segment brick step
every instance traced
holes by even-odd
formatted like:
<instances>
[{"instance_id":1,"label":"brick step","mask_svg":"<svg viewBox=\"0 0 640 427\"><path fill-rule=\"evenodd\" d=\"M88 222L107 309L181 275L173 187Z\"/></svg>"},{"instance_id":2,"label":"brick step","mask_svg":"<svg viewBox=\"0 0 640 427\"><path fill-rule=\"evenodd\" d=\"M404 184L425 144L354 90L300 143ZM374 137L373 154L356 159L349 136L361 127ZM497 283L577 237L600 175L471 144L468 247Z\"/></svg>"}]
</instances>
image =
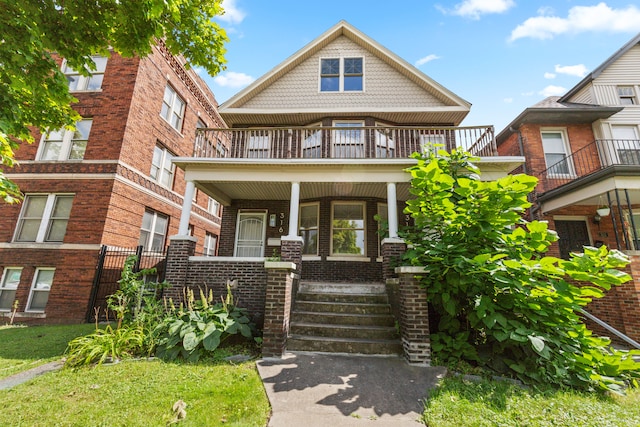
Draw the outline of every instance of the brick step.
<instances>
[{"instance_id":1,"label":"brick step","mask_svg":"<svg viewBox=\"0 0 640 427\"><path fill-rule=\"evenodd\" d=\"M377 326L322 324L302 322L290 322L290 334L297 336L314 336L344 338L377 339L389 340L398 339L397 329L392 326Z\"/></svg>"},{"instance_id":2,"label":"brick step","mask_svg":"<svg viewBox=\"0 0 640 427\"><path fill-rule=\"evenodd\" d=\"M390 306L387 304L381 304L377 303L373 304L367 303L337 302L313 301L302 301L298 300L295 305L295 311L312 312L324 312L341 313L364 314L390 314Z\"/></svg>"},{"instance_id":3,"label":"brick step","mask_svg":"<svg viewBox=\"0 0 640 427\"><path fill-rule=\"evenodd\" d=\"M287 342L287 349L293 351L306 351L336 353L365 354L375 354L392 355L401 354L402 350L402 346L399 340L342 338L336 337L331 338L319 336L307 336L291 335Z\"/></svg>"},{"instance_id":4,"label":"brick step","mask_svg":"<svg viewBox=\"0 0 640 427\"><path fill-rule=\"evenodd\" d=\"M354 294L386 294L386 288L384 284L380 283L339 283L317 282L301 282L299 285L299 292L306 293L331 293Z\"/></svg>"},{"instance_id":5,"label":"brick step","mask_svg":"<svg viewBox=\"0 0 640 427\"><path fill-rule=\"evenodd\" d=\"M299 322L325 324L381 326L395 326L395 321L391 314L360 314L346 313L324 312L303 311L295 310L291 314L291 322Z\"/></svg>"},{"instance_id":6,"label":"brick step","mask_svg":"<svg viewBox=\"0 0 640 427\"><path fill-rule=\"evenodd\" d=\"M297 301L308 301L331 302L358 303L368 303L373 304L378 303L382 303L386 304L388 302L388 298L386 294L358 294L336 293L320 293L298 292L296 298Z\"/></svg>"}]
</instances>

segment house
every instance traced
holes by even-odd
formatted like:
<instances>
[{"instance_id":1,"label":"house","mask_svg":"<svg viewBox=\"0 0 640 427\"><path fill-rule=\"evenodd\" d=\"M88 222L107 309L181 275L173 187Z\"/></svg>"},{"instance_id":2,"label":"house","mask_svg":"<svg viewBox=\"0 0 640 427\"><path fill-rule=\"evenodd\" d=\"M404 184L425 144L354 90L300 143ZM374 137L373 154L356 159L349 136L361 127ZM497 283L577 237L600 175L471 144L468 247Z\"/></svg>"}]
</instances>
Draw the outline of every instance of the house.
<instances>
[{"instance_id":1,"label":"house","mask_svg":"<svg viewBox=\"0 0 640 427\"><path fill-rule=\"evenodd\" d=\"M7 318L16 307L16 322L80 322L93 315L93 301L100 312L105 308L103 291L102 301L96 301L95 279L99 257L120 249L137 247L145 255L160 253L154 259L160 259L168 241L166 236L177 233L185 189L184 173L171 163L171 158L191 155L196 128L224 126L213 94L193 70L187 70L183 59L170 54L161 42L147 58L124 58L114 53L107 57L93 57L97 68L89 78L68 67L62 57L58 60L69 82L70 91L78 100L74 107L82 117L75 131L52 129L44 135L33 133L36 141L33 145L22 144L16 155L19 164L6 175L18 184L25 197L21 204L0 206L0 313ZM220 207L218 202L202 192L190 194L192 205L188 232L198 238L198 253L215 254L220 227ZM116 272L122 268L122 260L111 269Z\"/></svg>"},{"instance_id":2,"label":"house","mask_svg":"<svg viewBox=\"0 0 640 427\"><path fill-rule=\"evenodd\" d=\"M228 127L200 130L193 155L173 158L186 180L185 204L178 234L172 237L167 265L168 295L178 299L184 287L206 286L223 293L226 281L237 280L236 293L264 327L264 355L279 355L284 349L377 352L392 338L370 342L367 348L357 347L347 329L371 329L380 313L357 312L375 304L361 294L386 294L385 283L399 283L391 261L406 249L397 229L412 220L402 212L409 196L409 174L403 170L416 162L409 157L413 152L429 149L429 143L443 144L446 148L461 147L481 156L479 165L486 180L503 176L522 163L521 156L497 156L493 126L459 127L470 109L470 104L349 24L341 21L220 106L220 113ZM218 256L208 259L192 255L197 240L188 236L191 196L196 189L224 204ZM424 292L416 287L416 297L402 301L409 292L389 292L397 320L415 310L412 325L401 324L404 349L410 360L428 363L428 322L425 309ZM348 324L353 313L358 314L362 323ZM382 221L389 225L384 236L379 233ZM339 324L332 331L325 328L330 322ZM358 294L355 300L343 294ZM394 318L386 328L394 329Z\"/></svg>"},{"instance_id":3,"label":"house","mask_svg":"<svg viewBox=\"0 0 640 427\"><path fill-rule=\"evenodd\" d=\"M589 305L588 311L636 341L640 341L640 162L640 34L631 40L561 97L550 97L524 111L497 135L498 152L504 155L523 155L526 159L520 170L539 178L531 216L549 221L550 227L556 230L560 238L553 250L556 256L567 258L571 252L581 251L583 245L605 246L623 251L630 256L631 263L628 269L634 280L609 291L606 297Z\"/></svg>"}]
</instances>

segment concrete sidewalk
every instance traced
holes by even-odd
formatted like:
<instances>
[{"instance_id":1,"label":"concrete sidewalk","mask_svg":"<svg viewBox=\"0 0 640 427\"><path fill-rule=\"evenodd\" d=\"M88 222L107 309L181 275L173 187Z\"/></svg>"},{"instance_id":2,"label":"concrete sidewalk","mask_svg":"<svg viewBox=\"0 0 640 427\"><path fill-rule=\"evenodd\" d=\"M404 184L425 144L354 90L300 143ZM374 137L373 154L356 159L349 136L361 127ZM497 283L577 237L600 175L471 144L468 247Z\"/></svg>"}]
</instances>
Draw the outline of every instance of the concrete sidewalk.
<instances>
[{"instance_id":1,"label":"concrete sidewalk","mask_svg":"<svg viewBox=\"0 0 640 427\"><path fill-rule=\"evenodd\" d=\"M61 361L53 361L22 372L20 372L8 377L0 379L0 390L6 390L30 380L45 373L61 369L64 363Z\"/></svg>"},{"instance_id":2,"label":"concrete sidewalk","mask_svg":"<svg viewBox=\"0 0 640 427\"><path fill-rule=\"evenodd\" d=\"M268 427L326 427L358 426L385 427L397 426L420 427L419 419L423 410L423 403L428 393L446 373L446 369L441 367L426 367L410 366L400 357L375 357L306 353L289 353L281 359L262 359L256 363L273 410Z\"/></svg>"}]
</instances>

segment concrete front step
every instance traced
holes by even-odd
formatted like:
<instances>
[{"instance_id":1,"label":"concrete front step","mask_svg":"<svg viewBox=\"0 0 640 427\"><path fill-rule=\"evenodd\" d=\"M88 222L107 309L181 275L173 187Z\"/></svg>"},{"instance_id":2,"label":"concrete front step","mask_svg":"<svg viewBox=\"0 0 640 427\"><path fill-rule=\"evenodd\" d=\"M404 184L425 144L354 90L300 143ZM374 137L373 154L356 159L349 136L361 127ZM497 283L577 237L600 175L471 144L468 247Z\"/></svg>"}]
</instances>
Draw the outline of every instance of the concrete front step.
<instances>
[{"instance_id":1,"label":"concrete front step","mask_svg":"<svg viewBox=\"0 0 640 427\"><path fill-rule=\"evenodd\" d=\"M387 304L388 298L386 294L378 294L332 293L321 292L321 293L298 292L296 298L297 302L304 301L337 302L350 303L366 303L373 304L378 303L383 304Z\"/></svg>"},{"instance_id":2,"label":"concrete front step","mask_svg":"<svg viewBox=\"0 0 640 427\"><path fill-rule=\"evenodd\" d=\"M290 322L290 334L298 336L315 336L345 338L368 339L376 339L391 340L398 339L397 329L392 326L374 326L352 325L334 325L300 322Z\"/></svg>"},{"instance_id":3,"label":"concrete front step","mask_svg":"<svg viewBox=\"0 0 640 427\"><path fill-rule=\"evenodd\" d=\"M395 322L394 318L389 314L361 314L345 313L323 312L301 311L297 310L291 313L291 322L299 322L323 324L359 325L372 326L394 326Z\"/></svg>"},{"instance_id":4,"label":"concrete front step","mask_svg":"<svg viewBox=\"0 0 640 427\"><path fill-rule=\"evenodd\" d=\"M381 354L385 355L392 354L399 354L403 351L399 340L364 339L344 338L335 337L309 336L291 335L287 342L287 349L293 351L307 351L337 353L366 354Z\"/></svg>"},{"instance_id":5,"label":"concrete front step","mask_svg":"<svg viewBox=\"0 0 640 427\"><path fill-rule=\"evenodd\" d=\"M364 303L340 302L310 301L302 301L298 300L295 305L295 311L318 312L347 313L358 314L390 314L390 307L388 304L374 303L376 304Z\"/></svg>"},{"instance_id":6,"label":"concrete front step","mask_svg":"<svg viewBox=\"0 0 640 427\"><path fill-rule=\"evenodd\" d=\"M386 294L386 288L384 284L380 283L337 283L315 282L301 282L298 290L302 293L325 293L358 294Z\"/></svg>"}]
</instances>

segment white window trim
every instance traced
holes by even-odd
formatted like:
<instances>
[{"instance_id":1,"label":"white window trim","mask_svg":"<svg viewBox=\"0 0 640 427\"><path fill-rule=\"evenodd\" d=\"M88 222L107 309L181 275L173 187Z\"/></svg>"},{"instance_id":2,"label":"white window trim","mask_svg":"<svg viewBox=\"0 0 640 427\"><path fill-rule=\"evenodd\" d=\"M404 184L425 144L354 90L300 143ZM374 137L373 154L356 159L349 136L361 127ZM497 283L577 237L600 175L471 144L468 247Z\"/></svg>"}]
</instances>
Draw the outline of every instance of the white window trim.
<instances>
[{"instance_id":1,"label":"white window trim","mask_svg":"<svg viewBox=\"0 0 640 427\"><path fill-rule=\"evenodd\" d=\"M367 257L367 221L366 202L362 201L333 201L331 204L330 233L330 254L327 259L333 258L333 260L343 260L348 258L353 259L361 259ZM334 216L334 205L362 205L363 209L363 235L364 239L363 244L363 254L335 254L333 246L333 236L334 230L333 226Z\"/></svg>"},{"instance_id":2,"label":"white window trim","mask_svg":"<svg viewBox=\"0 0 640 427\"><path fill-rule=\"evenodd\" d=\"M11 266L6 266L3 268L3 272L0 278L0 294L6 290L17 292L17 289L19 286L20 281L22 277L23 267ZM8 288L6 286L6 282L8 275L9 270L20 270L20 278L16 289ZM0 308L0 312L9 312L13 309L11 308L15 302L15 295L10 308L4 309Z\"/></svg>"},{"instance_id":3,"label":"white window trim","mask_svg":"<svg viewBox=\"0 0 640 427\"><path fill-rule=\"evenodd\" d=\"M336 158L337 155L335 150L336 146L349 147L355 147L360 146L362 149L362 158L366 157L365 156L365 129L353 129L351 128L365 127L365 120L332 120L332 128L333 126L331 137L331 154L332 158ZM341 130L358 130L360 133L360 144L351 144L339 143L337 135ZM341 127L337 125L339 123L350 124L354 124L354 127L348 126Z\"/></svg>"},{"instance_id":4,"label":"white window trim","mask_svg":"<svg viewBox=\"0 0 640 427\"><path fill-rule=\"evenodd\" d=\"M205 233L204 245L203 247L205 256L215 256L218 242L218 236L213 233L209 232ZM212 247L211 243L214 242L213 246Z\"/></svg>"},{"instance_id":5,"label":"white window trim","mask_svg":"<svg viewBox=\"0 0 640 427\"><path fill-rule=\"evenodd\" d=\"M25 312L40 313L44 313L46 309L31 309L31 305L34 293L35 292L46 292L50 293L50 291L53 286L53 278L48 290L36 290L35 287L38 277L40 271L54 271L54 278L55 276L55 268L47 267L37 267L34 273L27 303L26 307Z\"/></svg>"},{"instance_id":6,"label":"white window trim","mask_svg":"<svg viewBox=\"0 0 640 427\"><path fill-rule=\"evenodd\" d=\"M563 146L564 146L567 165L569 169L569 174L559 173L548 173L548 177L554 178L563 177L561 178L572 177L576 177L575 168L571 157L572 153L566 128L540 128L540 140L542 145L543 151L543 155L547 169L553 165L547 164L546 157L547 152L544 149L543 133L548 132L557 132L561 133L563 141Z\"/></svg>"},{"instance_id":7,"label":"white window trim","mask_svg":"<svg viewBox=\"0 0 640 427\"><path fill-rule=\"evenodd\" d=\"M616 85L616 94L620 105L624 105L625 107L634 106L639 106L638 99L638 86L631 84L627 85ZM632 90L632 95L628 96L623 96L619 93L621 88L628 88ZM622 102L622 98L632 100L632 104L626 104Z\"/></svg>"},{"instance_id":8,"label":"white window trim","mask_svg":"<svg viewBox=\"0 0 640 427\"><path fill-rule=\"evenodd\" d=\"M75 131L66 129L62 129L63 134L62 139L62 143L58 159L44 160L43 159L45 143L49 134L48 132L42 135L36 157L40 161L62 161L79 162L84 159L70 159L71 151L74 141L85 141L84 139L75 140L73 138ZM88 121L93 122L93 118L84 118L79 121ZM88 141L93 123L92 122L86 140Z\"/></svg>"},{"instance_id":9,"label":"white window trim","mask_svg":"<svg viewBox=\"0 0 640 427\"><path fill-rule=\"evenodd\" d=\"M78 89L70 90L71 93L82 92L102 92L102 82L99 88L95 89L87 89L89 82L92 76L99 75L105 75L107 65L109 58L98 55L92 55L91 57L95 63L95 58L106 58L107 62L105 65L105 70L99 71L98 69L94 70L87 70L92 74L89 76L84 76L74 69L69 66L69 70L73 70L73 72L65 72L67 69L67 58L63 59L61 66L61 70L65 76L70 75L75 75L79 76L79 81L80 83L76 86L83 87L82 89Z\"/></svg>"},{"instance_id":10,"label":"white window trim","mask_svg":"<svg viewBox=\"0 0 640 427\"><path fill-rule=\"evenodd\" d=\"M220 212L221 206L220 202L213 198L209 196L208 201L207 208L207 212L216 217L220 217ZM218 206L214 209L212 209L212 205L214 206Z\"/></svg>"},{"instance_id":11,"label":"white window trim","mask_svg":"<svg viewBox=\"0 0 640 427\"><path fill-rule=\"evenodd\" d=\"M142 231L147 231L149 234L149 238L146 245L143 245L143 250L146 251L152 252L156 250L163 250L166 245L167 237L169 226L169 219L171 218L163 213L148 209L143 213L147 213L154 215L153 216L150 229L148 230L143 229L141 224L140 230L142 234ZM164 231L164 235L162 246L161 248L153 248L153 239L155 232L156 224L158 216L162 216L167 219L166 226ZM143 222L144 220L144 214L143 215Z\"/></svg>"},{"instance_id":12,"label":"white window trim","mask_svg":"<svg viewBox=\"0 0 640 427\"><path fill-rule=\"evenodd\" d=\"M182 132L187 105L186 101L171 84L167 83L164 89L170 88L173 93L171 99L171 103L168 107L167 113L168 117L164 117L162 114L162 108L161 106L160 117L164 120L175 130L180 133ZM175 107L176 99L180 100L182 104L182 111L180 115L180 121L177 128L171 122L171 118L175 112ZM162 105L165 105L164 98L164 91L163 94Z\"/></svg>"},{"instance_id":13,"label":"white window trim","mask_svg":"<svg viewBox=\"0 0 640 427\"><path fill-rule=\"evenodd\" d=\"M317 235L316 248L316 252L312 254L302 254L303 257L313 257L319 255L320 233L320 202L309 202L307 203L301 203L299 207L298 235L301 236L300 226L300 222L302 218L302 208L310 206L316 206L316 218L317 222L315 228Z\"/></svg>"},{"instance_id":14,"label":"white window trim","mask_svg":"<svg viewBox=\"0 0 640 427\"><path fill-rule=\"evenodd\" d=\"M362 53L355 53L352 55L342 53L344 54L329 56L320 56L318 64L318 93L330 94L333 93L362 93L366 92L365 81L366 70L365 57ZM362 90L344 90L344 79L345 75L344 70L344 58L362 58ZM339 59L339 73L338 77L339 81L339 91L322 91L322 59Z\"/></svg>"},{"instance_id":15,"label":"white window trim","mask_svg":"<svg viewBox=\"0 0 640 427\"><path fill-rule=\"evenodd\" d=\"M163 179L166 174L166 170L164 167L168 155L172 160L175 156L167 148L160 144L156 144L156 148L160 149L162 151L162 155L160 161L160 165L154 165L152 156L152 169L154 166L158 168L158 172L156 177L151 176L151 170L149 175L152 180L156 182L160 185L164 187L169 189L173 189L175 178L175 174L176 168L175 164L171 162L170 172L171 178L167 186L163 183Z\"/></svg>"},{"instance_id":16,"label":"white window trim","mask_svg":"<svg viewBox=\"0 0 640 427\"><path fill-rule=\"evenodd\" d=\"M56 198L60 196L74 196L74 194L64 193L53 193L49 194L35 193L25 194L25 199L30 196L47 196L47 199L36 237L35 241L21 241L17 240L24 216L26 203L23 203L23 207L20 213L16 228L14 232L13 242L22 243L62 243L62 241L45 241L45 237L48 230ZM71 214L67 219L69 222Z\"/></svg>"}]
</instances>

